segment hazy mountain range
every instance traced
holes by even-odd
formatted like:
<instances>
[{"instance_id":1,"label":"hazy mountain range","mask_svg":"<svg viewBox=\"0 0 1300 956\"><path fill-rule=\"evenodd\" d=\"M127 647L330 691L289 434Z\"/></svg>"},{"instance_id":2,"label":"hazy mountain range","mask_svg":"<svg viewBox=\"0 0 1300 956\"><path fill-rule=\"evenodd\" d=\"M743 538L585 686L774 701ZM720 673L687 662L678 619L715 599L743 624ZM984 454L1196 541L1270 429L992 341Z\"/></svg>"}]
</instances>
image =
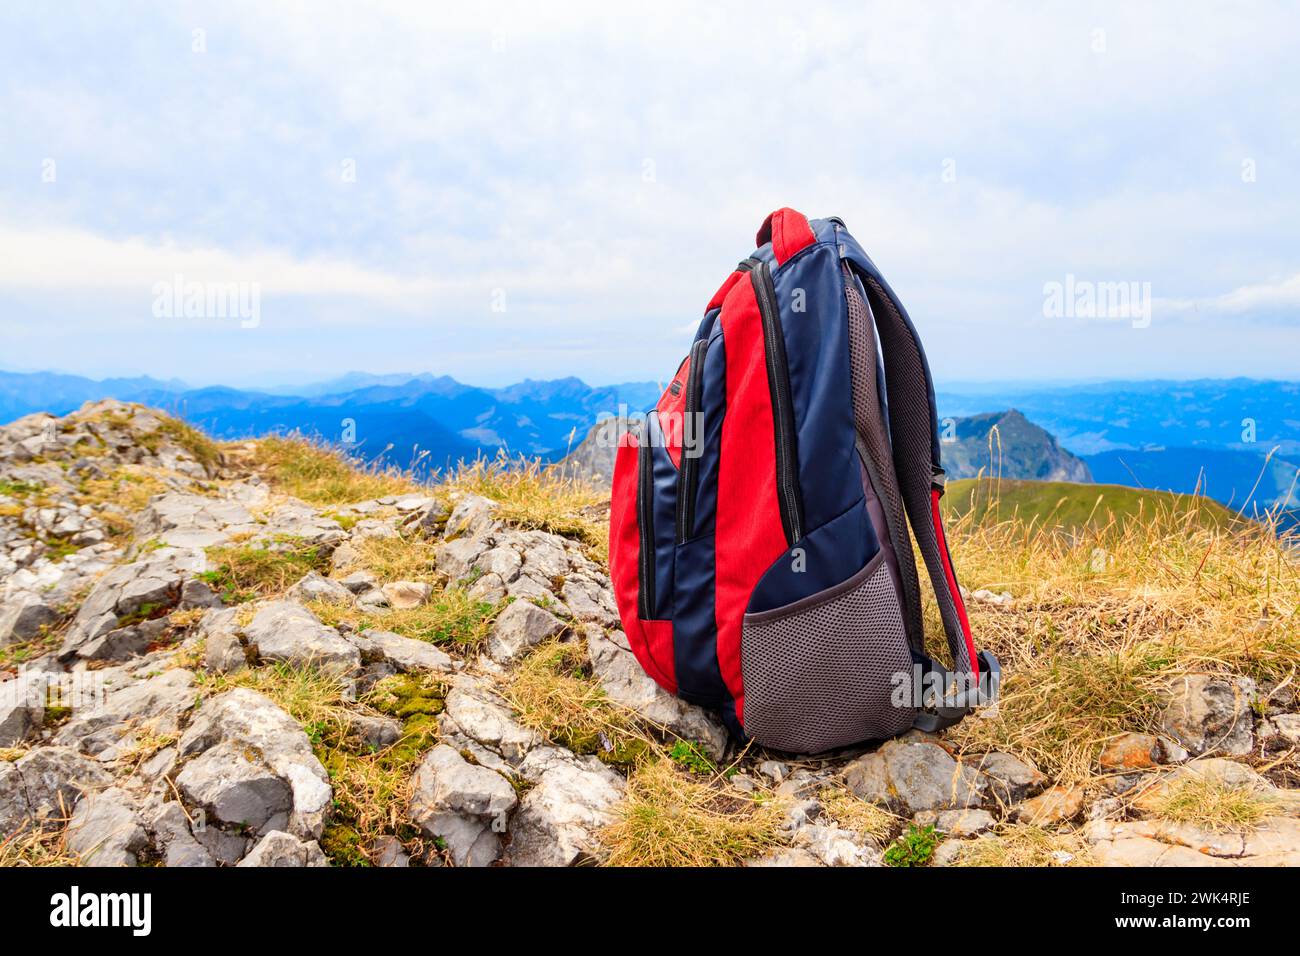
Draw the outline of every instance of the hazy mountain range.
<instances>
[{"instance_id":1,"label":"hazy mountain range","mask_svg":"<svg viewBox=\"0 0 1300 956\"><path fill-rule=\"evenodd\" d=\"M944 461L951 477L965 477L997 466L989 454L988 435L993 424L999 426L1003 477L1103 482L1187 492L1200 489L1225 504L1270 506L1289 498L1290 508L1300 506L1300 494L1293 490L1300 453L1300 383L1237 379L1227 380L1110 382L1085 385L968 385L938 389ZM63 414L94 398L113 397L162 407L225 439L295 429L404 466L423 453L422 467L437 467L501 448L554 461L578 446L599 417L649 408L662 388L650 381L593 387L576 378L522 382L502 388L468 386L448 376L353 373L311 385L254 390L223 387L189 388L184 382L143 377L96 380L54 372L0 373L0 423L37 410ZM1265 468L1265 456L1276 446L1274 457Z\"/></svg>"}]
</instances>

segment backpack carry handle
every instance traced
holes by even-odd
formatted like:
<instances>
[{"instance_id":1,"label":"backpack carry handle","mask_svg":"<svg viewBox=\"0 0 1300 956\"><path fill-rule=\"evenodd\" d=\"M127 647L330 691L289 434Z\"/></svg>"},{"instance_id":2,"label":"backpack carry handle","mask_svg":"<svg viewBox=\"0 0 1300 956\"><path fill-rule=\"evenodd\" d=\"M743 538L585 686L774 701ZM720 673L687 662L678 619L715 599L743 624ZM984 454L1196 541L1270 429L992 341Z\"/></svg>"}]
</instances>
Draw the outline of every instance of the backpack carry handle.
<instances>
[{"instance_id":1,"label":"backpack carry handle","mask_svg":"<svg viewBox=\"0 0 1300 956\"><path fill-rule=\"evenodd\" d=\"M756 238L757 245L761 246L771 241L776 264L780 266L802 249L816 241L807 219L804 215L789 207L782 207L769 215L760 226Z\"/></svg>"}]
</instances>

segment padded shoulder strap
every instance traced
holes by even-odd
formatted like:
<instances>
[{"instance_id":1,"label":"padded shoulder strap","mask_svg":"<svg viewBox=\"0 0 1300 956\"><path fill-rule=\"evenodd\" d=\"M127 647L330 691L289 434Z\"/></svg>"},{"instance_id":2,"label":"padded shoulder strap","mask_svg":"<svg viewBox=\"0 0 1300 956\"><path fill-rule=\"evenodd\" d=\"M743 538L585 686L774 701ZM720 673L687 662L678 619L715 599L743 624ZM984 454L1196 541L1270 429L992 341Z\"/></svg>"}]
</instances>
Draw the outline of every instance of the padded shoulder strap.
<instances>
[{"instance_id":1,"label":"padded shoulder strap","mask_svg":"<svg viewBox=\"0 0 1300 956\"><path fill-rule=\"evenodd\" d=\"M943 530L939 502L943 489L943 472L940 466L937 420L931 375L915 329L890 291L872 275L861 276L879 337L884 368L890 435L899 492L936 596L956 673L969 674L972 682L978 680L980 665Z\"/></svg>"}]
</instances>

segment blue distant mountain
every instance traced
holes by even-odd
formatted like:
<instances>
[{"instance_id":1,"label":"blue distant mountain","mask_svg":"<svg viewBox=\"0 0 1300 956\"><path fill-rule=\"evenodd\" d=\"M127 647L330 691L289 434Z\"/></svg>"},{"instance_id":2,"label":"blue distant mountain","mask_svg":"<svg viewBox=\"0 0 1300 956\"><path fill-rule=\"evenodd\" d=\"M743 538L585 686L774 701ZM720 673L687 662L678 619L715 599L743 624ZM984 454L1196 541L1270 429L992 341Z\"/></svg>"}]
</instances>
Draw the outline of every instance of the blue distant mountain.
<instances>
[{"instance_id":1,"label":"blue distant mountain","mask_svg":"<svg viewBox=\"0 0 1300 956\"><path fill-rule=\"evenodd\" d=\"M579 379L529 380L498 388L472 386L445 375L349 373L331 380L301 386L255 390L225 387L191 388L180 382L141 377L97 381L63 373L0 373L0 423L40 410L64 415L89 400L112 397L161 407L224 439L299 430L338 444L350 439L357 454L406 466L419 456L423 467L438 467L504 449L553 461L579 445L597 420L605 415L640 412L654 405L663 386L648 382L592 387ZM1051 445L1082 459L1075 471L1085 480L1089 469L1095 481L1183 492L1198 490L1237 508L1285 506L1300 514L1300 489L1294 488L1300 457L1300 382L1233 380L1115 382L1067 386L959 386L937 393L941 417L1001 422L1005 447L1021 432L1007 424L1009 408L1033 435L1045 429ZM988 455L981 436L967 457L981 464ZM954 468L960 469L960 442L944 446ZM1008 468L1024 450L1007 447Z\"/></svg>"},{"instance_id":2,"label":"blue distant mountain","mask_svg":"<svg viewBox=\"0 0 1300 956\"><path fill-rule=\"evenodd\" d=\"M374 376L354 372L335 380L298 388L297 392L245 390L219 386L189 390L183 383L141 378L98 381L53 373L0 373L0 423L40 410L62 415L88 401L109 397L161 407L220 438L240 438L272 432L300 431L334 443L347 443L363 457L384 459L404 467L419 459L422 468L438 467L504 449L549 460L561 457L581 440L600 416L646 410L657 400L662 387L649 382L593 387L574 377L548 381L527 380L500 389L465 385L447 376Z\"/></svg>"}]
</instances>

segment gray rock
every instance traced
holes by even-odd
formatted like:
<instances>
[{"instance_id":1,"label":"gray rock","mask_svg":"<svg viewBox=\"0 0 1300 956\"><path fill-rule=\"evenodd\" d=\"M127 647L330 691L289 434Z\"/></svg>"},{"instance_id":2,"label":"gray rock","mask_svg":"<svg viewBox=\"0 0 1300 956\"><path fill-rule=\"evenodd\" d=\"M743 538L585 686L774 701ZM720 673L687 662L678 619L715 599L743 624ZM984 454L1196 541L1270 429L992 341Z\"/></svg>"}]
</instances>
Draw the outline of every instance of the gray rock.
<instances>
[{"instance_id":1,"label":"gray rock","mask_svg":"<svg viewBox=\"0 0 1300 956\"><path fill-rule=\"evenodd\" d=\"M390 836L379 836L372 845L371 852L376 866L384 868L407 868L410 864L410 858L402 844L397 838Z\"/></svg>"},{"instance_id":2,"label":"gray rock","mask_svg":"<svg viewBox=\"0 0 1300 956\"><path fill-rule=\"evenodd\" d=\"M28 671L0 684L0 747L11 747L21 742L37 732L43 724L49 675L36 671Z\"/></svg>"},{"instance_id":3,"label":"gray rock","mask_svg":"<svg viewBox=\"0 0 1300 956\"><path fill-rule=\"evenodd\" d=\"M51 606L40 594L21 592L0 600L0 647L19 642L30 640L40 635L43 629L57 622L59 615L56 608Z\"/></svg>"},{"instance_id":4,"label":"gray rock","mask_svg":"<svg viewBox=\"0 0 1300 956\"><path fill-rule=\"evenodd\" d=\"M431 535L437 533L445 522L448 516L448 509L441 501L434 499L428 499L429 503L406 514L401 523L401 527L407 531L418 531L426 535Z\"/></svg>"},{"instance_id":5,"label":"gray rock","mask_svg":"<svg viewBox=\"0 0 1300 956\"><path fill-rule=\"evenodd\" d=\"M436 568L454 582L459 581L469 576L474 570L476 560L488 549L483 541L472 538L461 538L439 545L435 551Z\"/></svg>"},{"instance_id":6,"label":"gray rock","mask_svg":"<svg viewBox=\"0 0 1300 956\"><path fill-rule=\"evenodd\" d=\"M664 691L641 669L621 630L608 635L598 626L587 625L584 630L594 675L610 699L682 738L696 742L713 759L721 759L725 753L729 737L724 726L711 714Z\"/></svg>"},{"instance_id":7,"label":"gray rock","mask_svg":"<svg viewBox=\"0 0 1300 956\"><path fill-rule=\"evenodd\" d=\"M120 619L149 608L159 611L174 607L179 603L185 582L198 576L207 569L206 555L198 549L166 547L147 554L131 563L114 567L100 578L80 608L69 630L60 653L64 656L70 655L84 644L118 628Z\"/></svg>"},{"instance_id":8,"label":"gray rock","mask_svg":"<svg viewBox=\"0 0 1300 956\"><path fill-rule=\"evenodd\" d=\"M494 515L497 505L494 501L477 495L467 494L462 497L455 504L446 522L443 536L449 541L461 537L479 537L491 530L494 524Z\"/></svg>"},{"instance_id":9,"label":"gray rock","mask_svg":"<svg viewBox=\"0 0 1300 956\"><path fill-rule=\"evenodd\" d=\"M204 753L223 743L230 743L235 753L286 783L291 793L288 831L307 839L319 839L332 799L332 792L326 772L313 753L307 736L293 719L262 694L238 687L206 702L196 715L180 740L179 751L182 758ZM265 806L278 807L276 791L267 784L259 784L253 792L260 795ZM245 781L261 780L236 762L227 758L225 763ZM217 792L205 788L203 792L210 795Z\"/></svg>"},{"instance_id":10,"label":"gray rock","mask_svg":"<svg viewBox=\"0 0 1300 956\"><path fill-rule=\"evenodd\" d=\"M992 828L996 823L995 818L986 810L974 808L973 809L949 810L939 813L935 825L939 831L958 839L976 835Z\"/></svg>"},{"instance_id":11,"label":"gray rock","mask_svg":"<svg viewBox=\"0 0 1300 956\"><path fill-rule=\"evenodd\" d=\"M762 856L746 862L746 867L773 868L812 867L820 867L824 865L819 858L807 849L803 848L781 848L770 852Z\"/></svg>"},{"instance_id":12,"label":"gray rock","mask_svg":"<svg viewBox=\"0 0 1300 956\"><path fill-rule=\"evenodd\" d=\"M352 594L358 595L377 588L377 579L373 572L366 570L358 570L347 575L337 582L345 588Z\"/></svg>"},{"instance_id":13,"label":"gray rock","mask_svg":"<svg viewBox=\"0 0 1300 956\"><path fill-rule=\"evenodd\" d=\"M398 581L383 585L382 590L389 603L390 607L397 610L411 609L422 605L428 602L432 594L432 587L429 583L406 581Z\"/></svg>"},{"instance_id":14,"label":"gray rock","mask_svg":"<svg viewBox=\"0 0 1300 956\"><path fill-rule=\"evenodd\" d=\"M979 806L988 784L986 778L973 768L957 761L937 744L916 740L893 740L887 742L877 751L860 757L845 768L844 779L849 788L860 798L913 814L926 810L939 810Z\"/></svg>"},{"instance_id":15,"label":"gray rock","mask_svg":"<svg viewBox=\"0 0 1300 956\"><path fill-rule=\"evenodd\" d=\"M292 793L288 783L259 761L255 763L247 756L238 744L222 743L204 752L188 763L176 778L176 785L189 804L203 808L215 822L260 832L263 828L277 829L286 825L292 805Z\"/></svg>"},{"instance_id":16,"label":"gray rock","mask_svg":"<svg viewBox=\"0 0 1300 956\"><path fill-rule=\"evenodd\" d=\"M1300 744L1300 714L1281 714L1272 718L1271 723L1278 736L1287 743L1293 745Z\"/></svg>"},{"instance_id":17,"label":"gray rock","mask_svg":"<svg viewBox=\"0 0 1300 956\"><path fill-rule=\"evenodd\" d=\"M601 852L597 837L599 830L614 821L613 806L624 796L625 784L621 776L593 757L581 757L559 748L546 748L528 755L520 772L526 777L537 781L524 797L513 819L507 862L514 866L569 866L600 858Z\"/></svg>"},{"instance_id":18,"label":"gray rock","mask_svg":"<svg viewBox=\"0 0 1300 956\"><path fill-rule=\"evenodd\" d=\"M137 540L144 541L155 538L172 547L205 548L226 542L232 534L257 532L260 528L244 505L236 501L179 492L173 492L153 497L149 504L136 518L135 533Z\"/></svg>"},{"instance_id":19,"label":"gray rock","mask_svg":"<svg viewBox=\"0 0 1300 956\"><path fill-rule=\"evenodd\" d=\"M560 596L574 618L579 621L596 623L603 627L616 628L620 626L620 620L612 589L603 583L585 576L571 575L565 581L560 592Z\"/></svg>"},{"instance_id":20,"label":"gray rock","mask_svg":"<svg viewBox=\"0 0 1300 956\"><path fill-rule=\"evenodd\" d=\"M831 867L860 867L881 865L882 854L879 848L868 845L860 833L831 826L812 824L798 828L794 833L791 841L796 848L804 848L822 864Z\"/></svg>"},{"instance_id":21,"label":"gray rock","mask_svg":"<svg viewBox=\"0 0 1300 956\"><path fill-rule=\"evenodd\" d=\"M1235 755L1246 755L1253 749L1253 718L1252 705L1257 695L1256 683L1249 678L1226 675L1194 674L1176 679L1169 688L1169 699L1160 717L1162 731L1193 754L1220 752Z\"/></svg>"},{"instance_id":22,"label":"gray rock","mask_svg":"<svg viewBox=\"0 0 1300 956\"><path fill-rule=\"evenodd\" d=\"M979 756L976 767L989 780L989 793L996 802L1003 805L1013 804L1041 792L1047 784L1047 778L1035 768L1009 754L998 752L992 752Z\"/></svg>"},{"instance_id":23,"label":"gray rock","mask_svg":"<svg viewBox=\"0 0 1300 956\"><path fill-rule=\"evenodd\" d=\"M237 864L240 867L325 867L329 865L325 855L316 841L303 841L289 833L281 831L272 831L264 835L246 857Z\"/></svg>"},{"instance_id":24,"label":"gray rock","mask_svg":"<svg viewBox=\"0 0 1300 956\"><path fill-rule=\"evenodd\" d=\"M331 602L351 606L354 602L353 592L342 582L327 578L313 570L297 582L286 593L286 598L303 602L317 600Z\"/></svg>"},{"instance_id":25,"label":"gray rock","mask_svg":"<svg viewBox=\"0 0 1300 956\"><path fill-rule=\"evenodd\" d=\"M104 867L136 866L139 862L139 854L149 847L149 837L127 793L119 788L111 788L101 792L81 797L66 830L67 848L79 858L80 865Z\"/></svg>"},{"instance_id":26,"label":"gray rock","mask_svg":"<svg viewBox=\"0 0 1300 956\"><path fill-rule=\"evenodd\" d=\"M454 663L451 657L430 643L402 636L392 632L371 630L347 638L369 659L378 658L391 663L402 671L432 671L442 673L449 673L454 670Z\"/></svg>"},{"instance_id":27,"label":"gray rock","mask_svg":"<svg viewBox=\"0 0 1300 956\"><path fill-rule=\"evenodd\" d=\"M486 651L489 657L501 664L511 663L526 654L528 650L543 641L559 634L564 630L565 624L554 615L528 601L514 601L499 614L494 622L486 644Z\"/></svg>"},{"instance_id":28,"label":"gray rock","mask_svg":"<svg viewBox=\"0 0 1300 956\"><path fill-rule=\"evenodd\" d=\"M486 681L465 675L458 678L445 701L445 713L442 723L455 726L444 726L444 735L449 731L455 730L497 754L513 767L521 763L529 751L541 743L540 735L519 725L515 720L509 707L492 689Z\"/></svg>"},{"instance_id":29,"label":"gray rock","mask_svg":"<svg viewBox=\"0 0 1300 956\"><path fill-rule=\"evenodd\" d=\"M110 775L96 763L65 747L52 746L35 749L14 762L0 761L0 839L28 826L67 818L84 792L107 786L111 780Z\"/></svg>"},{"instance_id":30,"label":"gray rock","mask_svg":"<svg viewBox=\"0 0 1300 956\"><path fill-rule=\"evenodd\" d=\"M148 819L148 828L153 834L154 843L162 853L164 865L168 867L214 867L216 863L212 856L195 838L191 830L191 826L182 806L177 801L169 801L156 808Z\"/></svg>"},{"instance_id":31,"label":"gray rock","mask_svg":"<svg viewBox=\"0 0 1300 956\"><path fill-rule=\"evenodd\" d=\"M320 623L311 612L297 603L286 601L274 601L263 604L243 633L247 642L255 646L260 657L267 660L286 662L298 666L311 666L344 676L354 675L360 668L360 654L357 648L340 636L336 630Z\"/></svg>"},{"instance_id":32,"label":"gray rock","mask_svg":"<svg viewBox=\"0 0 1300 956\"><path fill-rule=\"evenodd\" d=\"M402 724L395 719L383 716L348 712L346 733L372 752L384 749L391 746L401 739L403 732Z\"/></svg>"},{"instance_id":33,"label":"gray rock","mask_svg":"<svg viewBox=\"0 0 1300 956\"><path fill-rule=\"evenodd\" d=\"M410 817L427 837L443 839L454 864L458 866L488 866L501 854L501 834L505 833L508 817L519 801L514 789L503 776L489 769L469 763L454 750L440 743L424 757L413 779L413 794L410 805Z\"/></svg>"},{"instance_id":34,"label":"gray rock","mask_svg":"<svg viewBox=\"0 0 1300 956\"><path fill-rule=\"evenodd\" d=\"M192 672L181 669L173 669L142 680L123 679L108 686L97 704L74 709L71 718L55 734L56 743L74 747L91 755L112 754L111 748L130 748L137 731L144 730L154 734L169 734L179 732L181 719L194 707L197 696Z\"/></svg>"}]
</instances>

